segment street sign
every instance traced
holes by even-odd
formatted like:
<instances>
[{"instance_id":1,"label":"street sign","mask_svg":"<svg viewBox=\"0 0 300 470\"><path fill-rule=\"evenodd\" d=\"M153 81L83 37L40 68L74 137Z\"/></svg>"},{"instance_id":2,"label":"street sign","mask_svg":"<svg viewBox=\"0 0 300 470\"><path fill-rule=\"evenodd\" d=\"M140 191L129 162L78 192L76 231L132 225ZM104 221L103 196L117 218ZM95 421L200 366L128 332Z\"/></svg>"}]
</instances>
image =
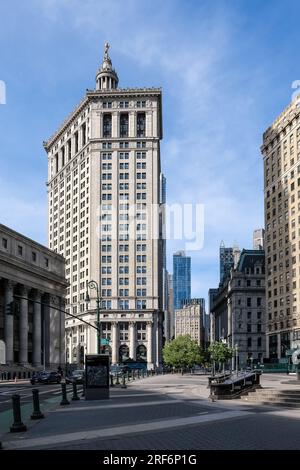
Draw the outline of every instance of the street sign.
<instances>
[{"instance_id":1,"label":"street sign","mask_svg":"<svg viewBox=\"0 0 300 470\"><path fill-rule=\"evenodd\" d=\"M109 345L110 342L109 339L105 338L102 338L101 341L101 346L104 346Z\"/></svg>"}]
</instances>

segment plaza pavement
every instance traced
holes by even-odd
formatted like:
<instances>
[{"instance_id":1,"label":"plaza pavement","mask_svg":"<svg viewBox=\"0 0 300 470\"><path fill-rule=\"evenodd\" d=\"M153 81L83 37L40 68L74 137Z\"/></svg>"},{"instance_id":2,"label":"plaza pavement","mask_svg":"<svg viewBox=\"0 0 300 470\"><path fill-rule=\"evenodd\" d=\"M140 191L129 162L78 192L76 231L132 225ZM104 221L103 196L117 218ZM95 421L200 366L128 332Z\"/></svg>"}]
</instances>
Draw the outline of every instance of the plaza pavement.
<instances>
[{"instance_id":1,"label":"plaza pavement","mask_svg":"<svg viewBox=\"0 0 300 470\"><path fill-rule=\"evenodd\" d=\"M51 449L152 450L167 449L171 450L232 449L300 449L300 409L292 409L274 408L251 404L236 400L212 402L208 400L207 376L191 375L160 375L131 382L125 389L115 387L111 389L111 396L110 400L88 402L83 399L63 407L58 405L45 412L46 418L37 422L27 422L28 432L13 434L6 433L2 437L3 449ZM265 374L262 378L262 387L275 388L300 388L295 377L276 374L269 375Z\"/></svg>"}]
</instances>

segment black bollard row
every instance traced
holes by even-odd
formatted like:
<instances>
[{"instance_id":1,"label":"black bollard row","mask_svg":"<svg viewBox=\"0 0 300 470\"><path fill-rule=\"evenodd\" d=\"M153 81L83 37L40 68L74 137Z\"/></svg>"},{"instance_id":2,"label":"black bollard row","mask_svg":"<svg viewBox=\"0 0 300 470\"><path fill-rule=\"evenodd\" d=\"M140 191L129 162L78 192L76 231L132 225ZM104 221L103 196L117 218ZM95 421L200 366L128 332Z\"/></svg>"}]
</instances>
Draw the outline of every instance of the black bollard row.
<instances>
[{"instance_id":1,"label":"black bollard row","mask_svg":"<svg viewBox=\"0 0 300 470\"><path fill-rule=\"evenodd\" d=\"M40 409L39 394L39 390L37 389L32 389L33 401L33 412L31 416L31 419L34 420L39 419L43 419L44 417L43 412L42 414Z\"/></svg>"},{"instance_id":2,"label":"black bollard row","mask_svg":"<svg viewBox=\"0 0 300 470\"><path fill-rule=\"evenodd\" d=\"M123 374L122 379L122 384L121 388L127 388L125 380L125 374Z\"/></svg>"},{"instance_id":3,"label":"black bollard row","mask_svg":"<svg viewBox=\"0 0 300 470\"><path fill-rule=\"evenodd\" d=\"M14 421L11 427L10 428L10 432L22 432L27 430L27 426L23 424L21 417L21 416L20 395L16 394L12 395L12 399L13 411Z\"/></svg>"},{"instance_id":4,"label":"black bollard row","mask_svg":"<svg viewBox=\"0 0 300 470\"><path fill-rule=\"evenodd\" d=\"M110 386L113 387L114 387L113 375L110 375Z\"/></svg>"},{"instance_id":5,"label":"black bollard row","mask_svg":"<svg viewBox=\"0 0 300 470\"><path fill-rule=\"evenodd\" d=\"M62 399L60 403L61 406L65 405L69 405L70 403L67 398L66 383L61 383L62 393Z\"/></svg>"},{"instance_id":6,"label":"black bollard row","mask_svg":"<svg viewBox=\"0 0 300 470\"><path fill-rule=\"evenodd\" d=\"M85 380L83 380L83 385L82 392L81 396L84 397L85 397Z\"/></svg>"},{"instance_id":7,"label":"black bollard row","mask_svg":"<svg viewBox=\"0 0 300 470\"><path fill-rule=\"evenodd\" d=\"M75 401L80 400L80 399L77 393L77 385L75 381L73 381L73 392L72 401Z\"/></svg>"}]
</instances>

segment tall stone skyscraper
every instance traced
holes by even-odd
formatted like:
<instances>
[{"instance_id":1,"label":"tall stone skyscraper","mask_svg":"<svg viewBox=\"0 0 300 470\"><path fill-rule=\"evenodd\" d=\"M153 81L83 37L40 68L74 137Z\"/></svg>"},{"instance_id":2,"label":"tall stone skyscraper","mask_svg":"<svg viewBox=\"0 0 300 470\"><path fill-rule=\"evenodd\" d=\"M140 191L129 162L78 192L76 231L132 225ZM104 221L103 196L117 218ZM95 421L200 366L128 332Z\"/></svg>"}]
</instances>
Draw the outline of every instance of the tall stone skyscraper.
<instances>
[{"instance_id":1,"label":"tall stone skyscraper","mask_svg":"<svg viewBox=\"0 0 300 470\"><path fill-rule=\"evenodd\" d=\"M149 369L161 363L162 325L162 278L164 246L161 225L163 218L161 195L160 141L162 137L162 115L161 88L118 88L118 76L112 65L106 43L103 61L96 75L96 88L88 90L78 106L44 145L48 158L49 242L50 248L66 257L66 276L70 284L67 295L66 310L79 318L66 317L66 362L82 362L85 353L97 353L97 332L79 320L83 319L95 325L97 317L96 289L89 289L91 300L89 304L85 302L87 287L91 280L96 281L99 287L101 337L101 352L109 352L113 363L123 362L129 359L145 361Z\"/></svg>"},{"instance_id":2,"label":"tall stone skyscraper","mask_svg":"<svg viewBox=\"0 0 300 470\"><path fill-rule=\"evenodd\" d=\"M220 245L219 253L220 265L220 283L221 283L228 277L230 273L230 269L234 266L234 257L233 248L231 247L225 247L225 245L223 241L222 241Z\"/></svg>"},{"instance_id":3,"label":"tall stone skyscraper","mask_svg":"<svg viewBox=\"0 0 300 470\"><path fill-rule=\"evenodd\" d=\"M300 95L286 108L263 134L263 143L261 150L264 161L265 220L265 244L267 291L266 299L267 305L267 355L273 359L286 357L288 349L300 348L300 190L300 167L299 163L300 135Z\"/></svg>"},{"instance_id":4,"label":"tall stone skyscraper","mask_svg":"<svg viewBox=\"0 0 300 470\"><path fill-rule=\"evenodd\" d=\"M253 235L253 249L256 250L260 250L264 249L264 242L265 230L261 228L262 229L258 229L254 230Z\"/></svg>"},{"instance_id":5,"label":"tall stone skyscraper","mask_svg":"<svg viewBox=\"0 0 300 470\"><path fill-rule=\"evenodd\" d=\"M265 226L265 240L266 274L267 281L266 294L267 309L266 313L267 323L267 355L273 359L286 357L288 350L300 348L300 188L300 167L299 163L300 153L300 95L298 95L263 134L263 144L261 148L264 164Z\"/></svg>"}]
</instances>

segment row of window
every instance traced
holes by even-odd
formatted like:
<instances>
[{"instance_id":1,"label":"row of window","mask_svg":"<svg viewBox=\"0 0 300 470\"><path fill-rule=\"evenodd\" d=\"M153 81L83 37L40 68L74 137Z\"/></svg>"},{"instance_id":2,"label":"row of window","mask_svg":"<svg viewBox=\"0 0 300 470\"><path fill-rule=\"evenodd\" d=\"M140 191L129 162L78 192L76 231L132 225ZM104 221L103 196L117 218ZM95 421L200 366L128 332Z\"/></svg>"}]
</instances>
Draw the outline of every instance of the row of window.
<instances>
[{"instance_id":1,"label":"row of window","mask_svg":"<svg viewBox=\"0 0 300 470\"><path fill-rule=\"evenodd\" d=\"M105 163L107 162L103 163L102 164L102 170L112 170L112 164L111 162ZM120 162L119 164L119 168L120 170L129 169L129 162ZM146 162L136 162L136 169L146 169Z\"/></svg>"},{"instance_id":2,"label":"row of window","mask_svg":"<svg viewBox=\"0 0 300 470\"><path fill-rule=\"evenodd\" d=\"M129 101L118 101L120 102L114 101L114 107L121 108L129 108ZM135 106L138 108L145 108L146 106L146 101L144 100L138 100L131 102L131 103L133 107ZM113 102L111 101L103 101L102 106L105 109L111 109L113 106Z\"/></svg>"},{"instance_id":3,"label":"row of window","mask_svg":"<svg viewBox=\"0 0 300 470\"><path fill-rule=\"evenodd\" d=\"M122 149L126 149L130 147L133 147L133 144L135 144L136 148L146 148L146 142L144 141L131 142L125 141L127 142L119 142L119 148ZM110 142L103 142L102 145L102 149L112 149L112 143Z\"/></svg>"},{"instance_id":4,"label":"row of window","mask_svg":"<svg viewBox=\"0 0 300 470\"><path fill-rule=\"evenodd\" d=\"M146 285L147 283L147 278L145 277L137 277L136 280L136 284L139 285ZM102 278L101 284L104 285L112 285L112 278ZM129 285L129 278L119 278L119 285Z\"/></svg>"},{"instance_id":5,"label":"row of window","mask_svg":"<svg viewBox=\"0 0 300 470\"><path fill-rule=\"evenodd\" d=\"M8 239L4 237L2 237L1 244L3 249L7 250L8 248ZM22 245L17 245L17 255L23 257L24 255L24 250ZM37 263L37 254L35 251L31 251L31 261L35 263L36 261ZM49 259L46 257L43 258L44 263L44 267L49 267Z\"/></svg>"},{"instance_id":6,"label":"row of window","mask_svg":"<svg viewBox=\"0 0 300 470\"><path fill-rule=\"evenodd\" d=\"M136 135L138 138L142 138L146 136L146 116L145 112L137 112L136 119ZM129 113L121 113L119 121L119 138L125 138L129 137ZM112 138L112 117L111 113L103 113L102 130L102 134L103 138Z\"/></svg>"},{"instance_id":7,"label":"row of window","mask_svg":"<svg viewBox=\"0 0 300 470\"><path fill-rule=\"evenodd\" d=\"M137 255L136 258L136 262L139 263L146 263L147 261L147 256L145 255ZM119 263L129 263L129 255L119 255ZM103 255L101 258L102 263L110 263L112 262L112 258L111 256Z\"/></svg>"}]
</instances>

